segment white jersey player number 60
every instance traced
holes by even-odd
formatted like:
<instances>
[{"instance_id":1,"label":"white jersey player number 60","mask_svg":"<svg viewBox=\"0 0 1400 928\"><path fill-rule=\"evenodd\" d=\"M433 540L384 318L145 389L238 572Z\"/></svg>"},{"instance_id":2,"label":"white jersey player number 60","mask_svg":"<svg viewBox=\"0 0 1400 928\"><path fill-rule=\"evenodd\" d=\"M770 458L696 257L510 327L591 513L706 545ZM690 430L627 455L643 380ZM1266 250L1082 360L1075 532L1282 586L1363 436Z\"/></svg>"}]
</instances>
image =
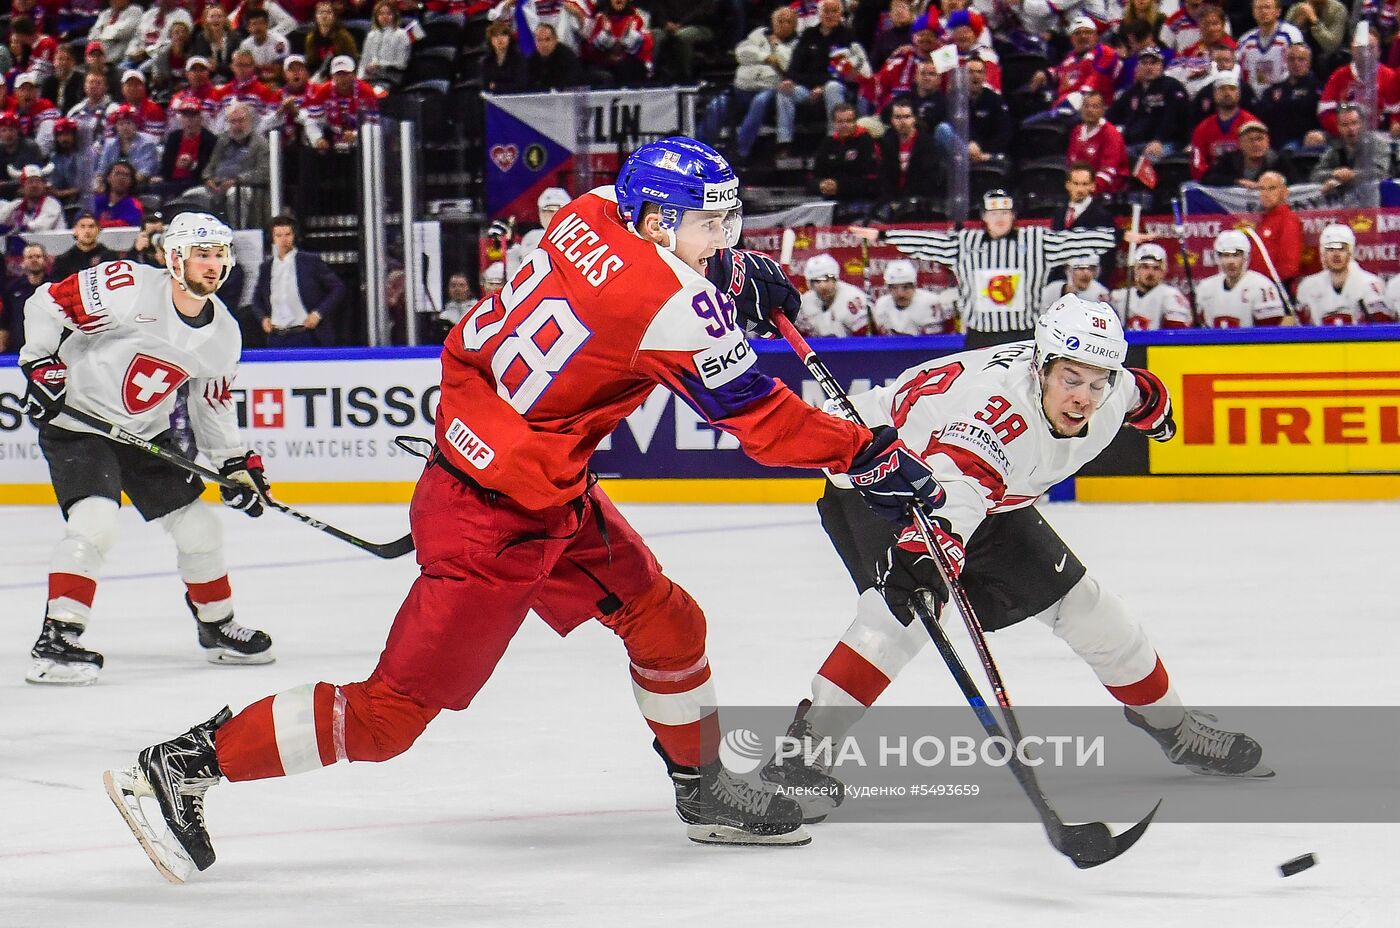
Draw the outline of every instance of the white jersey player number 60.
<instances>
[{"instance_id":1,"label":"white jersey player number 60","mask_svg":"<svg viewBox=\"0 0 1400 928\"><path fill-rule=\"evenodd\" d=\"M525 413L538 401L553 379L592 334L563 298L548 298L541 301L496 348L491 361L498 394L520 413ZM462 329L464 348L477 352L505 326L511 313L530 297L551 269L548 253L537 249L513 279L507 283L498 296L503 310L497 312L482 306ZM542 334L549 336L548 347L541 348L539 338Z\"/></svg>"}]
</instances>

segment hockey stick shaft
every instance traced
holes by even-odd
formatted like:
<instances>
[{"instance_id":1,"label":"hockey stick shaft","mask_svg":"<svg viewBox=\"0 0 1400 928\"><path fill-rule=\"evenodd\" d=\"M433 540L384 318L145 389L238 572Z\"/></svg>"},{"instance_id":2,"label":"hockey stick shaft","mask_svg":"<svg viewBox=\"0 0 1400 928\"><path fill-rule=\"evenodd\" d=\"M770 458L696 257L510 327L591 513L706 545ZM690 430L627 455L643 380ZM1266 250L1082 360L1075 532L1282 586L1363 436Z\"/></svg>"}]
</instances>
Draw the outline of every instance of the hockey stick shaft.
<instances>
[{"instance_id":1,"label":"hockey stick shaft","mask_svg":"<svg viewBox=\"0 0 1400 928\"><path fill-rule=\"evenodd\" d=\"M1261 254L1266 268L1272 281L1278 289L1286 315L1291 317L1295 315L1293 304L1284 284L1279 275L1269 252L1261 238L1253 228L1247 227L1244 230Z\"/></svg>"},{"instance_id":2,"label":"hockey stick shaft","mask_svg":"<svg viewBox=\"0 0 1400 928\"><path fill-rule=\"evenodd\" d=\"M1178 241L1178 258L1181 264L1190 296L1192 311L1193 324L1199 326L1202 321L1202 315L1199 307L1189 255L1181 203L1179 199L1172 199L1172 205L1174 225L1173 229Z\"/></svg>"},{"instance_id":3,"label":"hockey stick shaft","mask_svg":"<svg viewBox=\"0 0 1400 928\"><path fill-rule=\"evenodd\" d=\"M957 606L971 638L998 705L1004 708L1010 708L1010 699L970 600L952 569L946 553L933 540L935 535L929 515L920 507L914 506L913 515L923 541L935 563L951 599ZM862 418L843 389L803 337L783 313L775 313L772 321L801 359L828 397L840 405L844 414L853 421L864 424Z\"/></svg>"},{"instance_id":4,"label":"hockey stick shaft","mask_svg":"<svg viewBox=\"0 0 1400 928\"><path fill-rule=\"evenodd\" d=\"M1124 324L1126 325L1131 318L1132 301L1135 288L1134 270L1137 247L1136 243L1130 242L1127 253L1127 270L1125 286L1125 293ZM1130 231L1135 234L1139 232L1141 215L1141 204L1135 202L1132 207Z\"/></svg>"},{"instance_id":5,"label":"hockey stick shaft","mask_svg":"<svg viewBox=\"0 0 1400 928\"><path fill-rule=\"evenodd\" d=\"M171 464L223 488L244 491L248 486L235 481L101 418L70 407L64 407L63 414L96 430L114 441L145 451ZM411 533L387 544L371 542L332 526L269 497L264 497L266 505L324 533L385 559L397 558L412 551L414 547Z\"/></svg>"}]
</instances>

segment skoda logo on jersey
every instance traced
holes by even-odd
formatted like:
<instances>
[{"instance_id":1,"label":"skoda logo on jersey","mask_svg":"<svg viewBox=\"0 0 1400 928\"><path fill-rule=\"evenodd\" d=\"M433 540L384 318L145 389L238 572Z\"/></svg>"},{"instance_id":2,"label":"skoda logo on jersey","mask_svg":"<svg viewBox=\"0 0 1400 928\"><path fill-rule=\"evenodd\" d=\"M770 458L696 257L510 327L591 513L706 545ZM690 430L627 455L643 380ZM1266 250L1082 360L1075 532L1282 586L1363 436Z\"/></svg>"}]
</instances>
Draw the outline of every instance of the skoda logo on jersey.
<instances>
[{"instance_id":1,"label":"skoda logo on jersey","mask_svg":"<svg viewBox=\"0 0 1400 928\"><path fill-rule=\"evenodd\" d=\"M1069 351L1078 350L1080 346L1080 339L1077 337L1071 336L1065 339L1065 346Z\"/></svg>"},{"instance_id":2,"label":"skoda logo on jersey","mask_svg":"<svg viewBox=\"0 0 1400 928\"><path fill-rule=\"evenodd\" d=\"M143 354L138 353L131 362L123 379L122 388L122 399L127 412L134 415L146 412L159 404L178 389L188 378L188 374L172 363Z\"/></svg>"}]
</instances>

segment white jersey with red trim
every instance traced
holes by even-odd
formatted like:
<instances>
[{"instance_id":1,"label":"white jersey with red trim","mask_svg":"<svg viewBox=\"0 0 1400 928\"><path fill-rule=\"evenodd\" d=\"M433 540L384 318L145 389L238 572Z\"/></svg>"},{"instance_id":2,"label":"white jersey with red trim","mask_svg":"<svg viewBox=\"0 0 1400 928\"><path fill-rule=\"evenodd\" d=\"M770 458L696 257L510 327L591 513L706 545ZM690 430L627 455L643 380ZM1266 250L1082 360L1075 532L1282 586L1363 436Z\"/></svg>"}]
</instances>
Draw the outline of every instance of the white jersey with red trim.
<instances>
[{"instance_id":1,"label":"white jersey with red trim","mask_svg":"<svg viewBox=\"0 0 1400 928\"><path fill-rule=\"evenodd\" d=\"M25 305L25 342L19 359L24 363L55 354L68 366L67 406L104 419L149 440L167 430L179 386L190 382L189 415L200 450L216 463L244 454L248 448L240 436L231 389L242 349L238 323L217 297L209 297L208 320L197 327L180 315L173 304L171 276L167 270L121 261L104 263L38 289ZM53 423L70 431L94 431L62 414Z\"/></svg>"},{"instance_id":2,"label":"white jersey with red trim","mask_svg":"<svg viewBox=\"0 0 1400 928\"><path fill-rule=\"evenodd\" d=\"M1145 293L1134 289L1130 307L1127 298L1127 290L1122 288L1112 291L1110 301L1126 328L1132 330L1153 330L1165 328L1190 328L1193 321L1190 303L1177 288L1166 284L1159 284Z\"/></svg>"},{"instance_id":3,"label":"white jersey with red trim","mask_svg":"<svg viewBox=\"0 0 1400 928\"><path fill-rule=\"evenodd\" d=\"M842 337L868 334L871 323L871 311L866 295L858 288L843 281L838 281L833 299L829 305L823 304L815 290L809 290L802 294L799 313L795 321L796 327L805 335L812 337Z\"/></svg>"},{"instance_id":4,"label":"white jersey with red trim","mask_svg":"<svg viewBox=\"0 0 1400 928\"><path fill-rule=\"evenodd\" d=\"M1335 288L1329 271L1323 270L1302 279L1297 288L1296 307L1299 321L1306 324L1329 325L1364 324L1369 321L1391 322L1396 320L1396 307L1387 298L1384 286L1379 277L1364 270L1352 261L1341 289Z\"/></svg>"},{"instance_id":5,"label":"white jersey with red trim","mask_svg":"<svg viewBox=\"0 0 1400 928\"><path fill-rule=\"evenodd\" d=\"M1110 292L1104 285L1097 280L1092 280L1085 290L1076 292L1070 289L1068 281L1061 279L1050 283L1043 287L1040 294L1039 311L1043 312L1064 296L1070 294L1079 295L1082 299L1092 302L1108 302L1110 298Z\"/></svg>"},{"instance_id":6,"label":"white jersey with red trim","mask_svg":"<svg viewBox=\"0 0 1400 928\"><path fill-rule=\"evenodd\" d=\"M1277 288L1268 277L1253 270L1246 270L1234 287L1227 287L1224 274L1218 273L1197 284L1197 303L1205 325L1212 328L1251 327L1262 322L1280 319L1284 314L1284 308Z\"/></svg>"},{"instance_id":7,"label":"white jersey with red trim","mask_svg":"<svg viewBox=\"0 0 1400 928\"><path fill-rule=\"evenodd\" d=\"M955 317L957 294L956 289L950 289L938 293L923 289L916 289L909 306L901 308L895 304L892 296L888 292L877 299L874 310L876 324L880 334L897 335L931 335L951 331L950 324Z\"/></svg>"},{"instance_id":8,"label":"white jersey with red trim","mask_svg":"<svg viewBox=\"0 0 1400 928\"><path fill-rule=\"evenodd\" d=\"M1034 344L1028 340L945 356L903 372L891 383L851 398L869 426L888 425L896 427L904 443L926 460L948 495L945 504L935 514L951 522L953 532L966 542L987 514L1029 506L1057 483L1069 477L1100 454L1115 439L1127 415L1142 401L1133 376L1120 372L1103 403L1078 437L1064 438L1053 434L1042 411L1038 376L1033 365Z\"/></svg>"}]
</instances>

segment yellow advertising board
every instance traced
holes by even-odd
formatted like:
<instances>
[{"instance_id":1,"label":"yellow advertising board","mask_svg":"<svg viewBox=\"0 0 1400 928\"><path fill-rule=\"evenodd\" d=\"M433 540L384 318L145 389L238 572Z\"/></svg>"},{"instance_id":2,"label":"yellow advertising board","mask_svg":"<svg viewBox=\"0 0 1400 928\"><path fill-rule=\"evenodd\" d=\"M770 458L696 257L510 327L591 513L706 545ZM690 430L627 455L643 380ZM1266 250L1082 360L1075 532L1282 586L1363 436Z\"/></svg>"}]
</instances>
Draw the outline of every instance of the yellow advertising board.
<instances>
[{"instance_id":1,"label":"yellow advertising board","mask_svg":"<svg viewBox=\"0 0 1400 928\"><path fill-rule=\"evenodd\" d=\"M1149 346L1147 367L1161 377L1173 396L1179 431L1175 441L1149 446L1151 474L1353 474L1400 473L1400 342L1328 342L1227 345Z\"/></svg>"}]
</instances>

